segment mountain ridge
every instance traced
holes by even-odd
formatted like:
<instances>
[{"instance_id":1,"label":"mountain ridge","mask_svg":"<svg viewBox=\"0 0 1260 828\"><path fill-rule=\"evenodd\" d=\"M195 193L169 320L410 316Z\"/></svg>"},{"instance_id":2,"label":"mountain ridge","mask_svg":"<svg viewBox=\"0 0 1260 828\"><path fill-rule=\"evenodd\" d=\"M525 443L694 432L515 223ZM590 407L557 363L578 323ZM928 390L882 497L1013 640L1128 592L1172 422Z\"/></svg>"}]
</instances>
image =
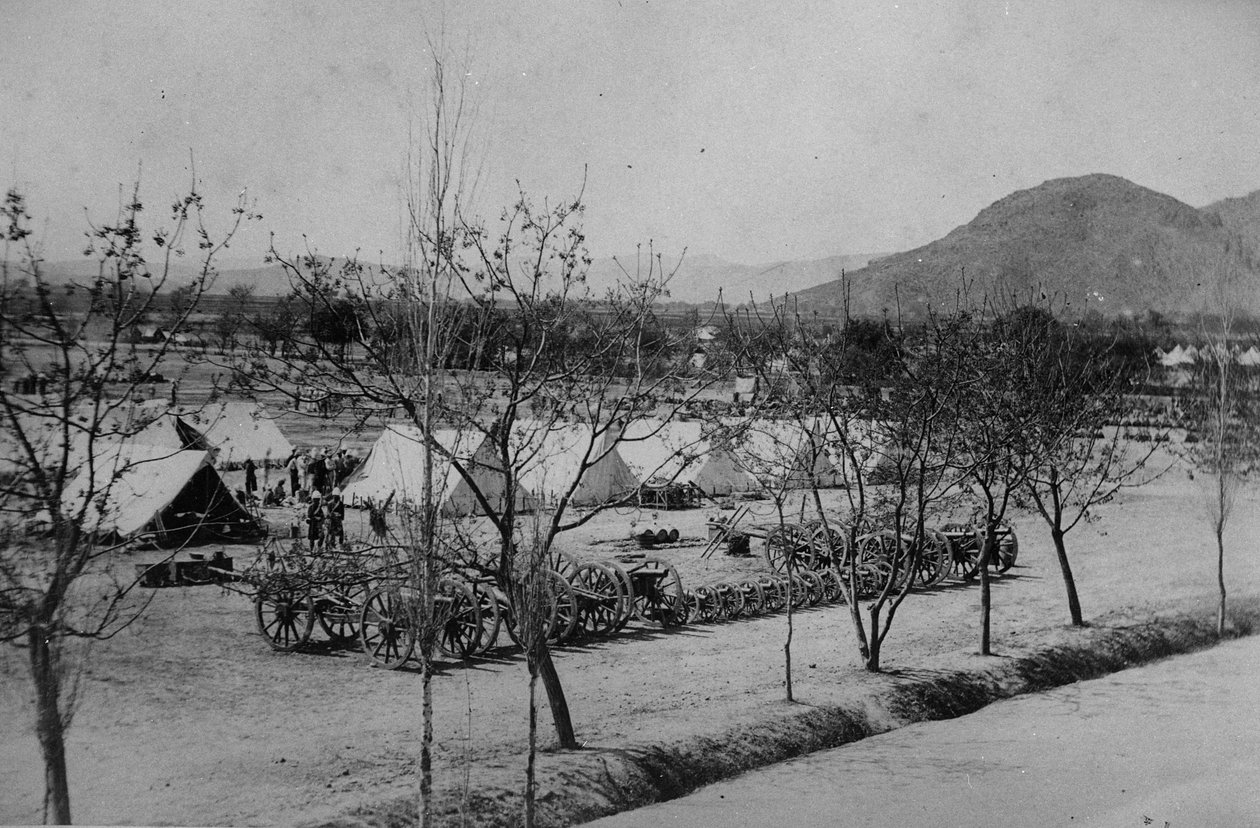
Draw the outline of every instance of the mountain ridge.
<instances>
[{"instance_id":1,"label":"mountain ridge","mask_svg":"<svg viewBox=\"0 0 1260 828\"><path fill-rule=\"evenodd\" d=\"M931 243L877 260L848 275L853 313L866 314L897 310L911 317L950 307L964 289L973 301L981 294L1002 303L1044 295L1058 297L1074 316L1095 311L1111 316L1139 314L1151 310L1167 313L1210 311L1212 281L1223 269L1237 267L1246 275L1246 309L1260 307L1255 247L1237 242L1241 231L1252 227L1260 243L1260 193L1200 209L1112 174L1052 179L1037 186L1013 192L981 210L973 219ZM797 293L803 305L836 308L843 303L843 288L833 281Z\"/></svg>"}]
</instances>

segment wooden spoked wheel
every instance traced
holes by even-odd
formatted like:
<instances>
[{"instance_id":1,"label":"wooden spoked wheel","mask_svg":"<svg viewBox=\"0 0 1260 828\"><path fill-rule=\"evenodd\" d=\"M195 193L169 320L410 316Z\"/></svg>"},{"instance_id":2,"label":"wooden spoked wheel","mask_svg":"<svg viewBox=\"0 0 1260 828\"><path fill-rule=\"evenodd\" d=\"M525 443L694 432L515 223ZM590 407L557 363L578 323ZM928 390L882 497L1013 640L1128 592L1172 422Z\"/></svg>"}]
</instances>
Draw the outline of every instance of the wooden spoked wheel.
<instances>
[{"instance_id":1,"label":"wooden spoked wheel","mask_svg":"<svg viewBox=\"0 0 1260 828\"><path fill-rule=\"evenodd\" d=\"M916 587L927 588L937 586L948 577L953 565L953 550L948 538L941 532L929 529L924 531L923 541L919 553L914 575Z\"/></svg>"},{"instance_id":2,"label":"wooden spoked wheel","mask_svg":"<svg viewBox=\"0 0 1260 828\"><path fill-rule=\"evenodd\" d=\"M881 592L894 576L895 539L891 532L877 532L860 537L857 542L857 569L859 596L864 597L874 596Z\"/></svg>"},{"instance_id":3,"label":"wooden spoked wheel","mask_svg":"<svg viewBox=\"0 0 1260 828\"><path fill-rule=\"evenodd\" d=\"M632 578L626 570L614 562L605 562L604 565L613 572L621 583L626 599L623 609L623 613L614 631L621 631L635 615L635 593ZM686 623L684 618L680 623Z\"/></svg>"},{"instance_id":4,"label":"wooden spoked wheel","mask_svg":"<svg viewBox=\"0 0 1260 828\"><path fill-rule=\"evenodd\" d=\"M746 616L753 616L760 614L764 609L765 600L764 592L760 583L754 580L746 580L739 583L735 588L743 594L743 611Z\"/></svg>"},{"instance_id":5,"label":"wooden spoked wheel","mask_svg":"<svg viewBox=\"0 0 1260 828\"><path fill-rule=\"evenodd\" d=\"M728 620L735 620L745 613L745 600L744 592L734 584L728 582L724 582L717 585L715 591L719 602L722 608L722 615Z\"/></svg>"},{"instance_id":6,"label":"wooden spoked wheel","mask_svg":"<svg viewBox=\"0 0 1260 828\"><path fill-rule=\"evenodd\" d=\"M842 577L834 564L818 572L823 588L823 600L830 603L842 600L846 594Z\"/></svg>"},{"instance_id":7,"label":"wooden spoked wheel","mask_svg":"<svg viewBox=\"0 0 1260 828\"><path fill-rule=\"evenodd\" d=\"M693 622L699 620L700 610L700 599L695 590L688 589L684 591L684 598L682 604L682 610L680 616L682 619L679 623L683 624Z\"/></svg>"},{"instance_id":8,"label":"wooden spoked wheel","mask_svg":"<svg viewBox=\"0 0 1260 828\"><path fill-rule=\"evenodd\" d=\"M813 557L811 567L816 570L822 570L830 566L838 565L847 559L849 541L847 532L836 526L824 526L822 521L813 521L805 526L810 533L810 544L813 551Z\"/></svg>"},{"instance_id":9,"label":"wooden spoked wheel","mask_svg":"<svg viewBox=\"0 0 1260 828\"><path fill-rule=\"evenodd\" d=\"M787 595L785 584L779 576L775 576L759 582L763 592L763 607L766 612L777 612L786 606Z\"/></svg>"},{"instance_id":10,"label":"wooden spoked wheel","mask_svg":"<svg viewBox=\"0 0 1260 828\"><path fill-rule=\"evenodd\" d=\"M770 528L766 534L764 552L768 564L774 572L784 572L790 567L794 569L808 568L812 566L814 551L810 541L810 534L804 527L796 524L784 524Z\"/></svg>"},{"instance_id":11,"label":"wooden spoked wheel","mask_svg":"<svg viewBox=\"0 0 1260 828\"><path fill-rule=\"evenodd\" d=\"M943 531L952 536L953 556L952 573L956 578L966 581L971 580L977 574L984 539L982 533L970 527L948 526Z\"/></svg>"},{"instance_id":12,"label":"wooden spoked wheel","mask_svg":"<svg viewBox=\"0 0 1260 828\"><path fill-rule=\"evenodd\" d=\"M321 627L330 640L336 643L348 643L359 639L359 626L363 603L367 590L366 585L357 583L343 585L329 591L326 597L316 603L317 617Z\"/></svg>"},{"instance_id":13,"label":"wooden spoked wheel","mask_svg":"<svg viewBox=\"0 0 1260 828\"><path fill-rule=\"evenodd\" d=\"M476 654L483 634L479 601L468 584L449 578L442 578L438 584L433 615L437 630L435 643L439 652L451 658L466 659Z\"/></svg>"},{"instance_id":14,"label":"wooden spoked wheel","mask_svg":"<svg viewBox=\"0 0 1260 828\"><path fill-rule=\"evenodd\" d=\"M817 606L822 602L824 595L824 587L823 580L819 573L813 570L804 570L799 574L805 583L805 597L806 603L810 606Z\"/></svg>"},{"instance_id":15,"label":"wooden spoked wheel","mask_svg":"<svg viewBox=\"0 0 1260 828\"><path fill-rule=\"evenodd\" d=\"M610 634L623 625L630 612L630 600L618 575L609 566L599 563L585 563L578 566L569 579L580 604L579 629L585 633L595 635Z\"/></svg>"},{"instance_id":16,"label":"wooden spoked wheel","mask_svg":"<svg viewBox=\"0 0 1260 828\"><path fill-rule=\"evenodd\" d=\"M701 586L694 590L695 611L693 615L693 620L704 623L710 623L718 620L720 609L718 605L717 598L713 588L709 586Z\"/></svg>"},{"instance_id":17,"label":"wooden spoked wheel","mask_svg":"<svg viewBox=\"0 0 1260 828\"><path fill-rule=\"evenodd\" d=\"M550 613L551 623L548 629L547 639L556 643L564 643L574 635L579 623L580 609L576 595L569 583L562 575L554 571L549 571L546 575L550 605Z\"/></svg>"},{"instance_id":18,"label":"wooden spoked wheel","mask_svg":"<svg viewBox=\"0 0 1260 828\"><path fill-rule=\"evenodd\" d=\"M360 639L364 650L376 665L391 669L398 669L409 659L415 647L416 631L412 616L412 600L398 586L383 586L370 591L365 599L360 617Z\"/></svg>"},{"instance_id":19,"label":"wooden spoked wheel","mask_svg":"<svg viewBox=\"0 0 1260 828\"><path fill-rule=\"evenodd\" d=\"M259 631L275 651L291 652L305 645L310 639L316 613L308 593L304 586L275 583L263 586L255 597L255 615Z\"/></svg>"},{"instance_id":20,"label":"wooden spoked wheel","mask_svg":"<svg viewBox=\"0 0 1260 828\"><path fill-rule=\"evenodd\" d=\"M652 558L646 558L635 572L643 578L644 588L641 595L637 589L634 597L637 617L648 623L657 623L666 628L680 624L683 614L681 609L684 597L682 581L674 567L664 560Z\"/></svg>"},{"instance_id":21,"label":"wooden spoked wheel","mask_svg":"<svg viewBox=\"0 0 1260 828\"><path fill-rule=\"evenodd\" d=\"M1017 558L1019 547L1017 536L1013 527L1006 526L998 535L997 568L999 573L1005 573L1015 565Z\"/></svg>"},{"instance_id":22,"label":"wooden spoked wheel","mask_svg":"<svg viewBox=\"0 0 1260 828\"><path fill-rule=\"evenodd\" d=\"M480 612L481 624L481 633L475 653L477 655L483 654L496 644L500 631L504 624L503 614L500 607L500 599L492 585L485 582L474 582L471 587Z\"/></svg>"}]
</instances>

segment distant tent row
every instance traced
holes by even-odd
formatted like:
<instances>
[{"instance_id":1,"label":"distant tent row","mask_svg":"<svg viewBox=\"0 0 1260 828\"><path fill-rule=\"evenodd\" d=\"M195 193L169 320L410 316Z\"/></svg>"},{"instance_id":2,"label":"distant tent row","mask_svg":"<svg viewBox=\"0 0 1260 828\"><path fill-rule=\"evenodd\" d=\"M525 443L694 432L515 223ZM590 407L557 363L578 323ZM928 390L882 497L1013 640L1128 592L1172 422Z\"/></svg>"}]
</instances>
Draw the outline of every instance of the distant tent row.
<instances>
[{"instance_id":1,"label":"distant tent row","mask_svg":"<svg viewBox=\"0 0 1260 828\"><path fill-rule=\"evenodd\" d=\"M616 451L605 451L606 440L594 438L589 426L571 425L544 426L533 422L521 422L511 438L511 453L517 459L518 469L515 507L523 512L537 509L541 501L554 502L577 480L578 484L569 501L575 506L588 506L615 501L635 491L640 483ZM437 450L433 451L434 487L442 514L459 516L484 513L485 509L469 482L469 478L495 511L502 509L507 497L499 457L487 434L472 431L438 430L432 434ZM409 424L389 424L343 489L343 498L352 505L384 502L392 496L396 502L415 504L422 501L425 462L430 449L421 429ZM578 479L587 447L595 460Z\"/></svg>"},{"instance_id":2,"label":"distant tent row","mask_svg":"<svg viewBox=\"0 0 1260 828\"><path fill-rule=\"evenodd\" d=\"M516 509L526 512L555 501L575 486L569 503L581 507L618 502L645 485L690 484L715 497L779 486L794 487L815 479L823 486L844 485L853 478L852 464L820 418L807 428L787 420L728 420L716 425L693 421L668 421L649 419L632 422L621 434L594 434L589 425L519 422L507 443L517 475ZM443 514L461 516L484 513L468 477L496 512L505 502L501 461L493 441L485 433L438 430L433 435L434 490ZM423 495L423 471L429 448L421 431L410 423L389 425L344 487L343 496L352 505L393 502L419 503ZM894 461L880 447L884 441L874 423L853 426L854 459L870 483L889 482Z\"/></svg>"},{"instance_id":3,"label":"distant tent row","mask_svg":"<svg viewBox=\"0 0 1260 828\"><path fill-rule=\"evenodd\" d=\"M430 449L421 429L409 424L388 425L363 462L347 481L343 489L343 498L348 504L360 506L370 502L382 504L392 496L396 502L416 504L423 501L424 470ZM483 513L484 508L466 479L452 462L451 457L467 471L477 487L495 510L502 509L506 502L506 492L493 447L483 435L445 429L434 432L434 440L441 449L433 452L434 486L442 514L459 516ZM515 505L521 511L533 510L537 505L534 495L518 490Z\"/></svg>"},{"instance_id":4,"label":"distant tent row","mask_svg":"<svg viewBox=\"0 0 1260 828\"><path fill-rule=\"evenodd\" d=\"M1192 345L1184 348L1178 343L1170 350L1166 352L1157 347L1153 353L1154 358L1164 367L1177 367L1195 364L1203 358L1207 349L1200 349ZM1247 367L1255 367L1260 366L1260 349L1253 345L1245 351L1235 349L1232 353L1234 362L1239 365Z\"/></svg>"}]
</instances>

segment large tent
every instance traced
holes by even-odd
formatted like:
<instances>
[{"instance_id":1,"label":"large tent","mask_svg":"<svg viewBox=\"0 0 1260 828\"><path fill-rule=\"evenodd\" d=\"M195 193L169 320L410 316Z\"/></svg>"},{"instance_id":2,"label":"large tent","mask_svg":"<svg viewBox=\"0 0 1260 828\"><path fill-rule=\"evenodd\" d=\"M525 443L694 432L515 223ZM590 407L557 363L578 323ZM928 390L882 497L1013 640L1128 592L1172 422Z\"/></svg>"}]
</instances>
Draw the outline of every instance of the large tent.
<instances>
[{"instance_id":1,"label":"large tent","mask_svg":"<svg viewBox=\"0 0 1260 828\"><path fill-rule=\"evenodd\" d=\"M616 502L635 493L642 482L627 465L608 433L597 434L589 424L550 423L543 421L518 421L510 437L510 444L515 455L519 478L526 489L548 503L555 503L576 484L569 502L573 506L595 506Z\"/></svg>"},{"instance_id":2,"label":"large tent","mask_svg":"<svg viewBox=\"0 0 1260 828\"><path fill-rule=\"evenodd\" d=\"M247 402L220 402L198 406L172 407L164 400L149 400L135 405L125 419L126 431L141 430L132 440L139 443L171 447L206 449L212 451L216 466L222 469L239 468L250 458L259 466L281 466L293 455L294 447L260 405Z\"/></svg>"},{"instance_id":3,"label":"large tent","mask_svg":"<svg viewBox=\"0 0 1260 828\"><path fill-rule=\"evenodd\" d=\"M756 478L740 464L726 443L699 421L645 419L634 422L623 431L617 449L630 469L639 480L649 483L656 482L691 483L709 496L719 496L741 491L752 491L759 488Z\"/></svg>"},{"instance_id":4,"label":"large tent","mask_svg":"<svg viewBox=\"0 0 1260 828\"><path fill-rule=\"evenodd\" d=\"M83 513L82 526L87 531L123 539L151 538L162 546L209 540L242 541L257 537L261 530L256 520L235 499L212 466L210 452L130 444L108 446L97 455L90 468L84 468L66 490L62 499L68 514Z\"/></svg>"},{"instance_id":5,"label":"large tent","mask_svg":"<svg viewBox=\"0 0 1260 828\"><path fill-rule=\"evenodd\" d=\"M1260 366L1260 350L1253 344L1248 350L1237 355L1236 360L1237 364L1246 367L1253 367Z\"/></svg>"},{"instance_id":6,"label":"large tent","mask_svg":"<svg viewBox=\"0 0 1260 828\"><path fill-rule=\"evenodd\" d=\"M729 445L740 466L751 474L764 486L798 486L808 484L812 478L823 486L838 485L841 478L826 450L826 440L814 422L809 429L794 421L773 419L757 419L749 421L727 419L722 422L730 432Z\"/></svg>"},{"instance_id":7,"label":"large tent","mask_svg":"<svg viewBox=\"0 0 1260 828\"><path fill-rule=\"evenodd\" d=\"M275 421L260 405L247 402L223 402L180 411L180 417L183 422L200 432L214 452L216 465L220 468L238 468L249 458L259 466L279 466L284 464L294 452L294 447L280 430Z\"/></svg>"},{"instance_id":8,"label":"large tent","mask_svg":"<svg viewBox=\"0 0 1260 828\"><path fill-rule=\"evenodd\" d=\"M441 429L432 433L439 450L433 452L434 488L443 514L457 516L483 513L484 509L473 488L457 466L462 466L494 509L501 509L506 501L505 480L492 445L483 433ZM365 460L346 482L343 493L344 500L351 505L364 505L369 501L379 504L386 502L392 495L395 502L418 504L423 498L425 460L430 448L421 430L412 424L390 424L374 444ZM517 487L515 507L520 511L529 511L536 507L535 499L527 490Z\"/></svg>"}]
</instances>

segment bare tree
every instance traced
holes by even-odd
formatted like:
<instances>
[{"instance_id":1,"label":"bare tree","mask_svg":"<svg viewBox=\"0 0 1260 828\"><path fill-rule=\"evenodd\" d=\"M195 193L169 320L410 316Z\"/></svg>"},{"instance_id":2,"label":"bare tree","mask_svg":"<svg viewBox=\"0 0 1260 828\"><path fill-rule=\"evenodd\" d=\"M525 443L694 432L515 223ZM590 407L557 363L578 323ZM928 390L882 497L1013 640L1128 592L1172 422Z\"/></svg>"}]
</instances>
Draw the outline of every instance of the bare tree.
<instances>
[{"instance_id":1,"label":"bare tree","mask_svg":"<svg viewBox=\"0 0 1260 828\"><path fill-rule=\"evenodd\" d=\"M1131 394L1134 379L1122 361L1111 357L1110 343L1083 338L1075 327L1062 325L1048 304L1021 306L995 322L995 334L1007 352L1015 381L1016 406L1024 410L1016 460L1024 467L1026 493L1048 527L1065 589L1072 625L1084 626L1080 601L1067 550L1066 535L1078 525L1096 519L1096 508L1113 500L1124 489L1146 484L1161 472L1151 468L1152 456L1168 435L1165 427L1132 422L1142 415ZM1127 439L1124 426L1138 427L1141 441Z\"/></svg>"},{"instance_id":2,"label":"bare tree","mask_svg":"<svg viewBox=\"0 0 1260 828\"><path fill-rule=\"evenodd\" d=\"M1202 342L1184 414L1186 424L1190 431L1187 437L1190 458L1205 478L1204 490L1208 519L1215 543L1218 596L1217 634L1223 637L1227 630L1227 593L1225 573L1225 536L1239 490L1245 480L1256 472L1260 458L1260 437L1258 395L1254 373L1243 371L1236 361L1235 325L1241 301L1241 272L1232 262L1224 262L1218 269L1214 291L1217 314L1214 326L1204 321L1201 336Z\"/></svg>"},{"instance_id":3,"label":"bare tree","mask_svg":"<svg viewBox=\"0 0 1260 828\"><path fill-rule=\"evenodd\" d=\"M92 529L92 516L108 503L115 484L131 467L125 452L105 449L132 436L140 426L129 410L167 353L167 343L142 353L130 348L129 335L137 320L153 310L162 288L169 285L173 262L185 257L199 259L198 274L168 317L169 328L178 332L215 277L214 260L248 214L243 202L235 208L233 225L217 240L203 222L202 197L194 190L172 204L169 230L145 231L137 186L121 206L115 223L91 227L87 254L96 257L100 268L84 289L90 301L82 312L65 313L50 299L54 291L31 233L25 199L13 190L4 199L4 290L0 298L0 363L8 375L35 378L34 386L5 383L0 388L0 435L5 453L0 492L0 639L25 649L35 693L36 729L45 765L45 818L58 823L71 822L65 739L76 708L80 658L90 642L107 638L126 627L146 605L133 595L134 580L119 577L110 565L116 545L102 541ZM33 287L35 302L19 311L8 288L16 274ZM46 515L44 525L30 525L29 516Z\"/></svg>"},{"instance_id":4,"label":"bare tree","mask_svg":"<svg viewBox=\"0 0 1260 828\"><path fill-rule=\"evenodd\" d=\"M915 585L926 551L936 540L928 535L927 523L956 488L958 475L951 470L958 447L953 439L953 383L959 379L964 362L953 342L963 329L955 321L935 318L916 340L892 334L891 327L847 318L839 327L804 317L786 302L748 311L732 328L732 338L743 338L742 368L754 372L771 395L762 405L799 427L806 460L791 472L813 516L811 531L796 534L837 567L850 608L850 617L861 657L868 670L879 671L882 648L899 607ZM819 488L837 484L843 488L848 513L834 516L824 508ZM861 599L870 598L863 618ZM932 546L937 565L942 551Z\"/></svg>"},{"instance_id":5,"label":"bare tree","mask_svg":"<svg viewBox=\"0 0 1260 828\"><path fill-rule=\"evenodd\" d=\"M970 486L977 503L974 517L977 527L980 552L977 567L981 589L979 654L991 655L991 567L997 563L998 535L1009 513L1019 507L1029 474L1037 462L1023 451L1033 445L1022 440L1029 429L1034 428L1040 410L1024 405L1019 389L1021 374L1012 352L991 328L992 307L985 299L976 314L963 314L962 321L969 334L953 340L960 359L965 366L964 381L954 386L953 407L956 414L957 432L961 447L958 469Z\"/></svg>"}]
</instances>

